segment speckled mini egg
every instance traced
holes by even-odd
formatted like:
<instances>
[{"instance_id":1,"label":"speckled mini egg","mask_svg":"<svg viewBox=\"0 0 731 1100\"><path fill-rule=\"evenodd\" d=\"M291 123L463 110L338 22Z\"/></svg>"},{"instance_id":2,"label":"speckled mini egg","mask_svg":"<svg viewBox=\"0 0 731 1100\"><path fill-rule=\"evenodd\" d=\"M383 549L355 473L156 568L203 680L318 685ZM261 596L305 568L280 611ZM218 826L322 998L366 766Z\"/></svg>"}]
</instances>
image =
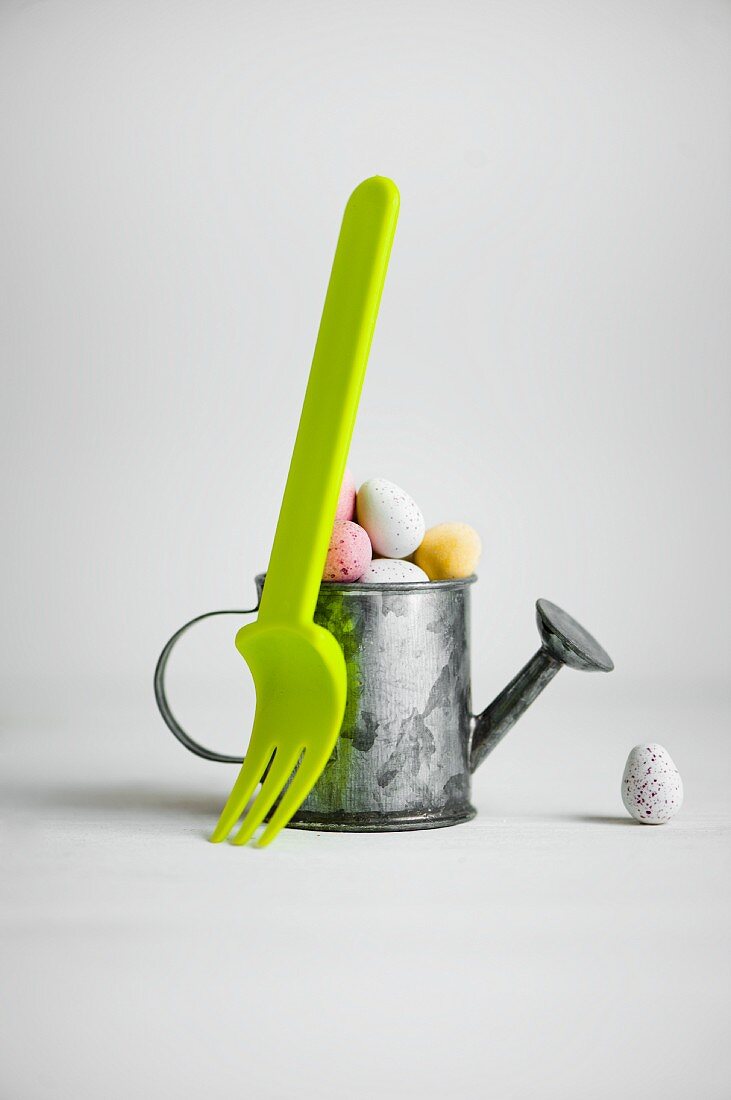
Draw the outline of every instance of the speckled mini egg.
<instances>
[{"instance_id":1,"label":"speckled mini egg","mask_svg":"<svg viewBox=\"0 0 731 1100\"><path fill-rule=\"evenodd\" d=\"M365 530L353 521L335 521L331 536L323 576L324 581L345 583L358 581L370 564L372 556L371 543Z\"/></svg>"},{"instance_id":2,"label":"speckled mini egg","mask_svg":"<svg viewBox=\"0 0 731 1100\"><path fill-rule=\"evenodd\" d=\"M431 528L426 532L414 555L414 563L425 571L430 580L462 579L470 576L475 572L481 553L481 541L476 531L466 523L442 523Z\"/></svg>"},{"instance_id":3,"label":"speckled mini egg","mask_svg":"<svg viewBox=\"0 0 731 1100\"><path fill-rule=\"evenodd\" d=\"M649 743L636 745L629 754L622 778L621 792L624 805L630 815L640 822L647 824L660 824L669 820L681 807L683 800L683 785L678 770L666 749L659 744Z\"/></svg>"},{"instance_id":4,"label":"speckled mini egg","mask_svg":"<svg viewBox=\"0 0 731 1100\"><path fill-rule=\"evenodd\" d=\"M394 559L380 558L372 561L366 571L360 579L360 583L379 584L414 582L428 582L429 578L420 568L410 562Z\"/></svg>"},{"instance_id":5,"label":"speckled mini egg","mask_svg":"<svg viewBox=\"0 0 731 1100\"><path fill-rule=\"evenodd\" d=\"M335 521L354 520L355 515L356 485L353 476L349 469L346 469L344 475L335 515Z\"/></svg>"},{"instance_id":6,"label":"speckled mini egg","mask_svg":"<svg viewBox=\"0 0 731 1100\"><path fill-rule=\"evenodd\" d=\"M386 558L393 559L405 558L415 550L423 538L425 526L423 516L413 499L395 484L383 478L374 478L365 482L357 492L356 509L357 520L367 531L374 551Z\"/></svg>"}]
</instances>

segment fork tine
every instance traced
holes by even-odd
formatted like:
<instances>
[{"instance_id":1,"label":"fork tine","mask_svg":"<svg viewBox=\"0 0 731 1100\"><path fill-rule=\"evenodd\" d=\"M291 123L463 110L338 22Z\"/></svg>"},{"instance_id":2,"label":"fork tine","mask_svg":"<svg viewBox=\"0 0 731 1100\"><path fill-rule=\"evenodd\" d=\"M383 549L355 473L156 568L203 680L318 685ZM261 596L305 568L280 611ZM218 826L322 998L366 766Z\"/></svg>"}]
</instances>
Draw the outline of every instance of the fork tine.
<instances>
[{"instance_id":1,"label":"fork tine","mask_svg":"<svg viewBox=\"0 0 731 1100\"><path fill-rule=\"evenodd\" d=\"M231 843L235 845L242 845L248 842L276 800L301 755L303 746L299 745L295 750L287 752L279 749L260 791L245 817L239 831L233 839Z\"/></svg>"},{"instance_id":2,"label":"fork tine","mask_svg":"<svg viewBox=\"0 0 731 1100\"><path fill-rule=\"evenodd\" d=\"M253 737L239 774L210 839L212 843L219 843L225 839L238 820L271 759L275 748L273 743L265 743L260 749L254 744L255 738Z\"/></svg>"},{"instance_id":3,"label":"fork tine","mask_svg":"<svg viewBox=\"0 0 731 1100\"><path fill-rule=\"evenodd\" d=\"M273 841L280 831L288 822L309 792L316 766L313 762L306 766L307 750L290 785L286 790L277 808L256 843L256 847L265 847Z\"/></svg>"}]
</instances>

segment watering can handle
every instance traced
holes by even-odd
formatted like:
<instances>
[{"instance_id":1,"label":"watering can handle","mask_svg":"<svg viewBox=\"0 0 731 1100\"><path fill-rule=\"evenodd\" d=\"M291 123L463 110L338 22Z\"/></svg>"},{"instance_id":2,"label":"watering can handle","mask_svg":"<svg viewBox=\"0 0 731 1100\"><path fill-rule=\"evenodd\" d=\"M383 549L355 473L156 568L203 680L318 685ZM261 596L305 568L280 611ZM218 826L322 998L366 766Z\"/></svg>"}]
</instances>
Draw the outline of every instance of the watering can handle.
<instances>
[{"instance_id":1,"label":"watering can handle","mask_svg":"<svg viewBox=\"0 0 731 1100\"><path fill-rule=\"evenodd\" d=\"M220 610L208 612L197 616L186 623L175 632L164 646L157 663L154 676L154 687L156 703L163 719L171 731L184 747L201 758L218 762L240 764L244 761L242 757L225 754L209 749L195 741L182 727L172 712L167 697L165 679L167 664L173 649L182 636L195 625L209 618L224 615L255 615L258 611L258 604L254 609L244 610Z\"/></svg>"}]
</instances>

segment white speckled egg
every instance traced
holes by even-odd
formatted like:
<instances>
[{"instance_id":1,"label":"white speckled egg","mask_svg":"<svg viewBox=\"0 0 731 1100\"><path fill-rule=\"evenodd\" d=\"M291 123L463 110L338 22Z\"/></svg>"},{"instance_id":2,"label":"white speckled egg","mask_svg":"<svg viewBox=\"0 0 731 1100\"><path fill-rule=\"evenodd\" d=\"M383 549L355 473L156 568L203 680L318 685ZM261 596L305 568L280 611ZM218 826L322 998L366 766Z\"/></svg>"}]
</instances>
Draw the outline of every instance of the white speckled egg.
<instances>
[{"instance_id":1,"label":"white speckled egg","mask_svg":"<svg viewBox=\"0 0 731 1100\"><path fill-rule=\"evenodd\" d=\"M429 578L425 572L417 566L407 561L383 558L372 561L360 579L360 583L380 584L412 582L428 582Z\"/></svg>"},{"instance_id":2,"label":"white speckled egg","mask_svg":"<svg viewBox=\"0 0 731 1100\"><path fill-rule=\"evenodd\" d=\"M363 484L357 494L356 507L357 522L368 532L374 552L391 559L405 558L416 550L424 537L425 525L423 515L412 498L395 484L383 478L373 478Z\"/></svg>"},{"instance_id":3,"label":"white speckled egg","mask_svg":"<svg viewBox=\"0 0 731 1100\"><path fill-rule=\"evenodd\" d=\"M625 808L637 821L647 824L660 824L669 820L681 807L683 800L683 785L679 773L666 749L659 744L649 743L636 745L629 754L622 778L622 797Z\"/></svg>"}]
</instances>

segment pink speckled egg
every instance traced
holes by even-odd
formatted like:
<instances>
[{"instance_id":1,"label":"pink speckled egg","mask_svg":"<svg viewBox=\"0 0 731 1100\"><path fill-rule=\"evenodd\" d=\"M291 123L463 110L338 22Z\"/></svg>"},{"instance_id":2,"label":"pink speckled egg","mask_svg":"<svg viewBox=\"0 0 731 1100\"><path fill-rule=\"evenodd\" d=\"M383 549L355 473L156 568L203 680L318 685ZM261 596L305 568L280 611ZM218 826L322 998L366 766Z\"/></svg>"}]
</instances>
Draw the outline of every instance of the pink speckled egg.
<instances>
[{"instance_id":1,"label":"pink speckled egg","mask_svg":"<svg viewBox=\"0 0 731 1100\"><path fill-rule=\"evenodd\" d=\"M372 557L372 550L370 540L365 530L354 522L335 520L330 541L323 576L324 581L345 583L358 581L370 565Z\"/></svg>"},{"instance_id":2,"label":"pink speckled egg","mask_svg":"<svg viewBox=\"0 0 731 1100\"><path fill-rule=\"evenodd\" d=\"M344 475L335 515L335 521L353 520L355 515L356 497L356 484L352 474L349 469L346 469Z\"/></svg>"}]
</instances>

